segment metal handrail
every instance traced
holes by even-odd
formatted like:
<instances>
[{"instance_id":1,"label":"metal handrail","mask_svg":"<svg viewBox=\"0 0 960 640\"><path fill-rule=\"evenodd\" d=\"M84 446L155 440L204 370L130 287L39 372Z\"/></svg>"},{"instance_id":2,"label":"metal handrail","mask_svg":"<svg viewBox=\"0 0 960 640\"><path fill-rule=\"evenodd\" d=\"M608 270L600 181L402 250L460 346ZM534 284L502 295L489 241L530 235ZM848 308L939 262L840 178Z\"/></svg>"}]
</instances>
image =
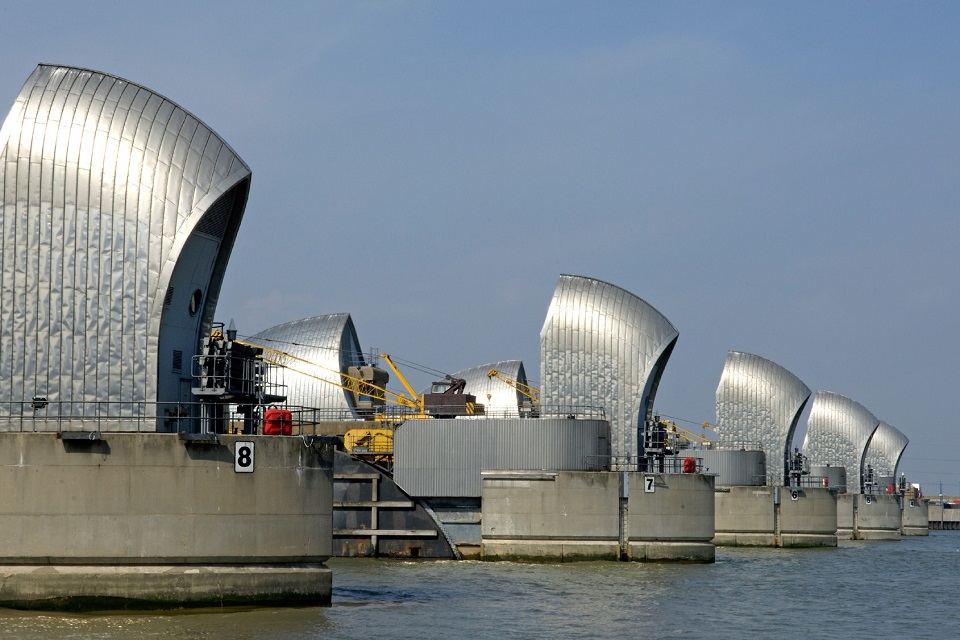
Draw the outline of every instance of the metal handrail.
<instances>
[{"instance_id":1,"label":"metal handrail","mask_svg":"<svg viewBox=\"0 0 960 640\"><path fill-rule=\"evenodd\" d=\"M204 402L47 401L25 401L0 403L0 431L57 431L144 432L188 432L198 430ZM336 422L402 422L415 416L397 406L378 413L365 415L348 408L318 408L289 405L282 405L291 411L293 425L300 433L316 435L318 426L323 423ZM458 416L458 419L564 418L573 419L605 419L603 408L570 405L541 408L535 415L521 409L518 413L508 409L485 411L481 414ZM229 405L227 423L242 421L242 415L236 411L236 405ZM258 420L267 405L256 407Z\"/></svg>"},{"instance_id":2,"label":"metal handrail","mask_svg":"<svg viewBox=\"0 0 960 640\"><path fill-rule=\"evenodd\" d=\"M689 458L695 460L695 473L704 473L703 458L692 456L666 456L662 459L653 460L656 468L641 469L650 460L642 456L630 455L592 455L584 457L587 460L594 461L602 468L620 471L638 471L643 473L660 474L689 474L691 471L685 471L684 459Z\"/></svg>"},{"instance_id":3,"label":"metal handrail","mask_svg":"<svg viewBox=\"0 0 960 640\"><path fill-rule=\"evenodd\" d=\"M160 421L184 421L198 419L200 403L167 402L79 401L45 401L0 402L0 430L25 432L38 431L80 431L93 430L103 432L157 431Z\"/></svg>"}]
</instances>

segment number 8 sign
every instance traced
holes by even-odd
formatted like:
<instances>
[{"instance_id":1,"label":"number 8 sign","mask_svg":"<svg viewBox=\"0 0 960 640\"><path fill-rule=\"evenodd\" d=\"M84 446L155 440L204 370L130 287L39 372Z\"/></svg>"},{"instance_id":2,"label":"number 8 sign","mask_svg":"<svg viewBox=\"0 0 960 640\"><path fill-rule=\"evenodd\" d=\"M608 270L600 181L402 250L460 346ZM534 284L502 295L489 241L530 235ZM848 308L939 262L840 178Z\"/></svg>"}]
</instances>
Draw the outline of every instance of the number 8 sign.
<instances>
[{"instance_id":1,"label":"number 8 sign","mask_svg":"<svg viewBox=\"0 0 960 640\"><path fill-rule=\"evenodd\" d=\"M252 473L254 470L254 442L250 441L238 441L235 445L235 472L240 473Z\"/></svg>"}]
</instances>

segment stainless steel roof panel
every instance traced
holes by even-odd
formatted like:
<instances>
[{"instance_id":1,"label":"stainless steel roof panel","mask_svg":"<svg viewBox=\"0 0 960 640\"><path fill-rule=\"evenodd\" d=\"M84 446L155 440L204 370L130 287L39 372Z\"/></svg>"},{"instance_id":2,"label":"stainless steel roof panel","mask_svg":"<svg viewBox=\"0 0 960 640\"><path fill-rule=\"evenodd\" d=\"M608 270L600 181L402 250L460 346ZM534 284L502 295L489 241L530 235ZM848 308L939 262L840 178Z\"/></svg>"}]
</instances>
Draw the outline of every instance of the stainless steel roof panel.
<instances>
[{"instance_id":1,"label":"stainless steel roof panel","mask_svg":"<svg viewBox=\"0 0 960 640\"><path fill-rule=\"evenodd\" d=\"M451 375L466 380L465 392L476 396L478 403L484 404L487 415L494 415L500 417L519 417L519 408L525 399L516 389L500 379L488 377L488 372L494 368L505 376L524 384L528 383L522 360L503 360L474 367L460 371Z\"/></svg>"},{"instance_id":2,"label":"stainless steel roof panel","mask_svg":"<svg viewBox=\"0 0 960 640\"><path fill-rule=\"evenodd\" d=\"M766 454L767 472L772 483L783 485L788 483L786 457L791 453L794 436L801 414L812 391L793 374L773 361L751 354L735 351L729 351L716 393L717 444L724 448L760 447Z\"/></svg>"},{"instance_id":3,"label":"stainless steel roof panel","mask_svg":"<svg viewBox=\"0 0 960 640\"><path fill-rule=\"evenodd\" d=\"M181 107L143 87L108 74L82 69L41 65L30 76L0 130L0 225L2 229L0 298L16 302L0 306L0 374L7 383L0 390L0 412L9 412L11 406L40 393L54 402L134 402L158 400L161 379L170 379L171 372L160 367L158 351L194 353L199 335L208 330L223 273L245 204L250 171L230 150L232 171L198 189L192 186L180 197L181 176L168 157L180 135L161 120L188 117ZM194 265L184 267L206 294L203 311L170 331L162 301L179 264L196 259L184 245L208 207L229 193L229 220L212 251L219 257L209 274ZM158 206L157 175L163 184L178 184L170 202ZM159 141L167 133L172 143L167 151L157 143L149 150L149 138ZM215 137L211 130L192 118L207 140Z\"/></svg>"},{"instance_id":4,"label":"stainless steel roof panel","mask_svg":"<svg viewBox=\"0 0 960 640\"><path fill-rule=\"evenodd\" d=\"M896 428L884 421L880 421L878 426L867 448L866 464L872 466L876 475L883 477L896 477L898 465L904 451L909 442L908 438Z\"/></svg>"},{"instance_id":5,"label":"stainless steel roof panel","mask_svg":"<svg viewBox=\"0 0 960 640\"><path fill-rule=\"evenodd\" d=\"M304 318L269 328L249 338L249 342L290 354L296 358L285 373L284 380L287 387L287 404L344 413L344 417L358 417L351 394L340 387L340 373L347 373L347 367L363 364L363 355L353 321L349 313L337 313Z\"/></svg>"},{"instance_id":6,"label":"stainless steel roof panel","mask_svg":"<svg viewBox=\"0 0 960 640\"><path fill-rule=\"evenodd\" d=\"M652 306L630 292L600 280L572 275L562 275L555 290L541 333L541 399L543 406L600 406L611 423L613 454L620 456L636 456L638 452L638 431L653 414L653 403L660 377L678 336L676 328Z\"/></svg>"},{"instance_id":7,"label":"stainless steel roof panel","mask_svg":"<svg viewBox=\"0 0 960 640\"><path fill-rule=\"evenodd\" d=\"M842 395L827 391L816 391L808 422L803 451L813 465L843 466L846 470L848 491L862 493L864 462L868 445L880 422L869 410L858 403Z\"/></svg>"}]
</instances>

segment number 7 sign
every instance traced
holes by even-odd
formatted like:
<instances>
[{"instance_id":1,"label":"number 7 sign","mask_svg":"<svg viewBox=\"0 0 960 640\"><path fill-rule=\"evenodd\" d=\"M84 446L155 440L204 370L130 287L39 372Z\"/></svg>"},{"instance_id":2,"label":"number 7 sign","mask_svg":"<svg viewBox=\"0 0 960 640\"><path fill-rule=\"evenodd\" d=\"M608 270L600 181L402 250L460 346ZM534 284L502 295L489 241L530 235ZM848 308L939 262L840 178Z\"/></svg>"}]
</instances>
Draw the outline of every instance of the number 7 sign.
<instances>
[{"instance_id":1,"label":"number 7 sign","mask_svg":"<svg viewBox=\"0 0 960 640\"><path fill-rule=\"evenodd\" d=\"M644 490L645 493L655 493L655 476L645 475L643 476Z\"/></svg>"}]
</instances>

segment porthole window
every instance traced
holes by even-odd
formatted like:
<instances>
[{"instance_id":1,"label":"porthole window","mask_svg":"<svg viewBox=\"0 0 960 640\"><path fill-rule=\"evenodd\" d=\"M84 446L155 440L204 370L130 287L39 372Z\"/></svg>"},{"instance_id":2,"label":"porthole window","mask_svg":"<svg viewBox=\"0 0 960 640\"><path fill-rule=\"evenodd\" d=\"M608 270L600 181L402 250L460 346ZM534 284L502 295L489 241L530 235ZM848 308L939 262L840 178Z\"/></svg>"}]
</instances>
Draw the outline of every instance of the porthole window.
<instances>
[{"instance_id":1,"label":"porthole window","mask_svg":"<svg viewBox=\"0 0 960 640\"><path fill-rule=\"evenodd\" d=\"M202 291L198 289L194 291L194 292L190 300L189 312L191 316L195 316L199 309L202 301Z\"/></svg>"}]
</instances>

